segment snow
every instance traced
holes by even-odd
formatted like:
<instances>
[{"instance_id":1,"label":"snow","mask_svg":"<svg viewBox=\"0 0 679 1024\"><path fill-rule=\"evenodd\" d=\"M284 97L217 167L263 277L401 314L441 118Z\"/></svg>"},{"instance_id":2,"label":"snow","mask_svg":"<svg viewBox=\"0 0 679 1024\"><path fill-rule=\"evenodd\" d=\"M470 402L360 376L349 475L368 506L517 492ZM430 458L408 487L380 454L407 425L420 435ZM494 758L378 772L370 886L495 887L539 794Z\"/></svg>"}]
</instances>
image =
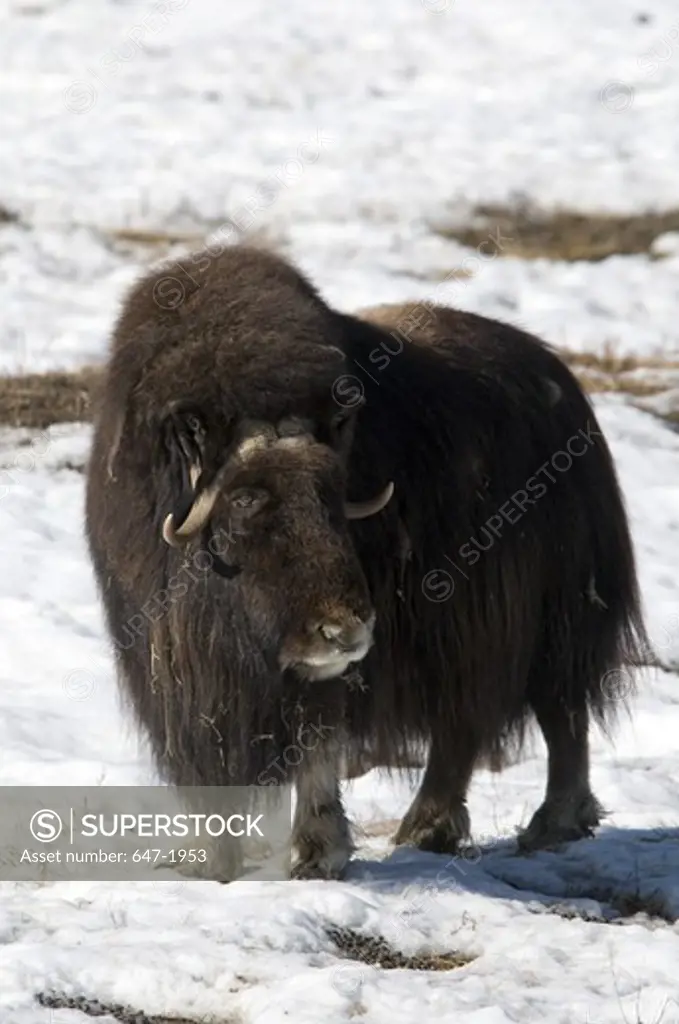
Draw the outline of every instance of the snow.
<instances>
[{"instance_id":1,"label":"snow","mask_svg":"<svg viewBox=\"0 0 679 1024\"><path fill-rule=\"evenodd\" d=\"M450 268L475 255L431 230L476 204L527 198L545 207L636 212L675 206L679 134L669 114L679 102L679 18L669 1L591 0L587 5L533 0L383 0L377 3L222 4L217 1L4 0L0 16L0 204L21 220L0 225L0 370L38 370L100 360L121 296L154 251L112 239L111 230L129 227L200 235L208 223L218 238L261 234L278 242L341 309L424 296L511 320L569 347L667 354L679 352L676 312L679 254L671 235L661 245L665 258L613 257L596 264L480 258L470 279L437 283ZM389 847L389 823L405 811L413 789L406 779L373 772L345 787L361 856L344 883L213 883L205 882L0 884L0 1024L84 1024L80 1011L40 1008L35 993L54 990L162 1014L246 1024L440 1021L478 1024L679 1022L678 925L616 915L621 898L659 894L671 918L679 913L679 433L618 397L597 399L597 410L615 456L632 521L648 627L663 668L645 673L630 716L622 716L612 742L595 733L592 754L594 790L611 813L596 839L527 858L517 856L513 835L541 801L545 777L544 747L537 736L521 762L496 775L481 770L473 781L470 804L476 849L455 860ZM119 705L83 535L83 475L90 429L73 424L40 433L0 431L0 784L134 785L154 781L150 760ZM384 937L403 952L460 950L476 959L452 972L386 971L337 958L327 927L344 926Z\"/></svg>"},{"instance_id":2,"label":"snow","mask_svg":"<svg viewBox=\"0 0 679 1024\"><path fill-rule=\"evenodd\" d=\"M606 919L618 916L609 902L622 895L662 895L668 914L679 916L679 747L679 699L676 674L659 670L645 678L632 715L621 719L613 745L598 734L593 743L593 787L611 814L598 838L527 858L515 856L514 831L539 804L544 783L544 751L538 738L524 760L499 775L479 771L469 798L476 845L467 856L454 859L388 847L389 822L404 812L412 790L407 780L374 772L347 785L348 806L360 838L360 858L344 883L238 883L224 887L208 882L3 884L0 905L0 1018L4 1024L69 1024L81 1020L76 1011L48 1011L33 1004L35 992L55 989L160 1013L235 1016L248 1022L351 1020L411 1022L422 1015L445 1021L619 1021L639 1004L651 1022L677 992L676 967L679 938L676 925L635 921L613 924L562 918L548 909L563 904ZM35 466L20 462L22 436L7 430L0 440L0 462L15 478L0 506L2 665L0 669L0 784L148 784L155 781L150 762L118 704L82 532L83 476L62 464L83 462L90 428L73 426L48 429L35 447ZM613 398L598 400L597 411L612 445L631 514L651 635L665 666L679 666L679 623L676 580L679 567L679 437L654 418ZM385 971L337 958L326 932L331 924L383 936L403 952L459 950L477 958L455 973ZM679 1008L664 1017L679 1020Z\"/></svg>"},{"instance_id":3,"label":"snow","mask_svg":"<svg viewBox=\"0 0 679 1024\"><path fill-rule=\"evenodd\" d=\"M0 147L0 202L23 219L0 230L0 291L2 302L0 368L63 366L101 357L112 315L148 252L120 253L108 232L127 226L200 231L234 222L233 234L262 233L281 242L335 302L346 307L432 293L432 282L471 253L433 233L430 225L461 216L473 205L527 198L545 207L639 212L675 207L679 136L666 116L679 102L679 16L670 0L592 0L584 8L563 0L489 0L475 5L454 0L402 0L328 5L321 15L308 0L273 7L262 0L243 5L207 0L126 3L112 0L6 0L0 8L0 138L17 142ZM679 262L676 246L663 261L613 257L599 264L527 263L515 259L481 261L472 280L443 285L436 294L443 300L515 320L563 345L594 349L609 341L624 351L676 351L679 347L675 310Z\"/></svg>"}]
</instances>

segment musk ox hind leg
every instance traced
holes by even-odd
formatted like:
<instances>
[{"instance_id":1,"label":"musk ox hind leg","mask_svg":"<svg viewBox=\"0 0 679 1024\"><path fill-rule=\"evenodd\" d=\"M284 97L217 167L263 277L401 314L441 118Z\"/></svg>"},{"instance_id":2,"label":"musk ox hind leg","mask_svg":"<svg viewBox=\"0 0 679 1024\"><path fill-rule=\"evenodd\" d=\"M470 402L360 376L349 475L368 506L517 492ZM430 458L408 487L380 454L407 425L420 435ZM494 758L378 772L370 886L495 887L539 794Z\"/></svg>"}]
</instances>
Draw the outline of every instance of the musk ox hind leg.
<instances>
[{"instance_id":1,"label":"musk ox hind leg","mask_svg":"<svg viewBox=\"0 0 679 1024\"><path fill-rule=\"evenodd\" d=\"M542 593L542 630L535 648L526 690L526 703L535 714L548 749L548 776L545 800L518 841L524 850L543 848L590 836L605 814L589 788L589 724L593 718L607 732L635 689L634 668L643 665L650 649L642 617L631 537L609 450L599 431L592 453L583 457L573 469L559 500L558 513L570 527L562 532L561 545Z\"/></svg>"},{"instance_id":2,"label":"musk ox hind leg","mask_svg":"<svg viewBox=\"0 0 679 1024\"><path fill-rule=\"evenodd\" d=\"M292 840L296 856L292 869L292 877L296 879L340 879L354 850L350 834L349 824L342 803L338 775L338 758L327 749L320 748L305 757L298 770L295 782L297 801Z\"/></svg>"},{"instance_id":3,"label":"musk ox hind leg","mask_svg":"<svg viewBox=\"0 0 679 1024\"><path fill-rule=\"evenodd\" d=\"M535 702L535 712L548 749L548 778L545 800L533 816L527 828L520 833L518 839L520 849L525 852L557 846L563 843L591 836L604 814L603 809L592 793L589 780L588 713L586 707L574 712L555 700L551 702Z\"/></svg>"},{"instance_id":4,"label":"musk ox hind leg","mask_svg":"<svg viewBox=\"0 0 679 1024\"><path fill-rule=\"evenodd\" d=\"M449 740L447 744L435 738L432 742L425 771L419 791L404 818L393 840L396 845L411 845L423 850L438 853L456 853L461 842L469 836L470 824L466 801L466 795L469 783L478 755L478 745L468 739L464 746L456 739L454 743Z\"/></svg>"}]
</instances>

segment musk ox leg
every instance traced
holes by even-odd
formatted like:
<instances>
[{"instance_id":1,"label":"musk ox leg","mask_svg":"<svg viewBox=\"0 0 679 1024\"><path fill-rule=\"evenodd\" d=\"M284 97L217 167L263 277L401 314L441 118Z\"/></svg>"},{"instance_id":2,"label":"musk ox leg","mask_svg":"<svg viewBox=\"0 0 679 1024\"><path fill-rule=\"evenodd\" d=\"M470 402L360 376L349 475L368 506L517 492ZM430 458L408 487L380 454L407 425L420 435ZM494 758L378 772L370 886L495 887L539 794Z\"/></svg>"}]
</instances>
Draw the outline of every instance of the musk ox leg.
<instances>
[{"instance_id":1,"label":"musk ox leg","mask_svg":"<svg viewBox=\"0 0 679 1024\"><path fill-rule=\"evenodd\" d=\"M192 879L202 879L215 881L224 884L229 883L239 878L243 872L244 862L240 844L236 843L218 845L213 841L204 841L199 845L198 843L174 848L174 857L173 872ZM168 864L159 863L154 866L159 870L168 870ZM198 860L202 854L206 853L206 861ZM192 852L196 855L194 860L190 860Z\"/></svg>"},{"instance_id":2,"label":"musk ox leg","mask_svg":"<svg viewBox=\"0 0 679 1024\"><path fill-rule=\"evenodd\" d=\"M528 826L519 836L520 850L528 851L555 846L592 835L604 812L591 790L589 780L588 713L586 709L571 711L555 700L549 707L536 706L535 711L548 748L548 780L545 800L536 812Z\"/></svg>"},{"instance_id":3,"label":"musk ox leg","mask_svg":"<svg viewBox=\"0 0 679 1024\"><path fill-rule=\"evenodd\" d=\"M461 841L468 838L470 829L469 815L466 805L466 794L477 756L476 746L469 743L465 749L455 745L454 763L450 744L432 743L425 771L419 791L404 818L393 840L396 845L410 845L436 853L456 853Z\"/></svg>"},{"instance_id":4,"label":"musk ox leg","mask_svg":"<svg viewBox=\"0 0 679 1024\"><path fill-rule=\"evenodd\" d=\"M172 868L173 872L195 879L207 879L223 883L234 881L242 875L244 867L243 843L236 837L226 835L221 837L201 835L202 837L179 844L173 849ZM231 814L243 812L242 800L232 796L228 788L223 790L224 795L216 807L214 799L202 799L202 791L198 788L191 788L189 798L182 799L182 807L185 813L209 816L218 811L226 820ZM160 861L155 865L158 870L167 870L169 865Z\"/></svg>"},{"instance_id":5,"label":"musk ox leg","mask_svg":"<svg viewBox=\"0 0 679 1024\"><path fill-rule=\"evenodd\" d=\"M309 879L313 878L332 879L340 878L354 850L347 819L341 799L336 760L331 757L324 759L320 750L314 756L308 755L300 766L296 780L297 801L292 840L297 856L292 869L292 877L296 879Z\"/></svg>"}]
</instances>

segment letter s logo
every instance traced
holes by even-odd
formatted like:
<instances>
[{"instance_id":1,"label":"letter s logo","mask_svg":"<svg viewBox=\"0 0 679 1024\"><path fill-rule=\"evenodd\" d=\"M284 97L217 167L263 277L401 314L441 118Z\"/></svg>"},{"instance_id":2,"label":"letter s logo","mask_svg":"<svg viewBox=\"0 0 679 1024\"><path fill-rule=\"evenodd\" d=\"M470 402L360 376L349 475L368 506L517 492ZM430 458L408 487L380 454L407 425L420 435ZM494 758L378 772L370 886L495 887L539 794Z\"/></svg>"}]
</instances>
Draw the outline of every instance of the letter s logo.
<instances>
[{"instance_id":1,"label":"letter s logo","mask_svg":"<svg viewBox=\"0 0 679 1024\"><path fill-rule=\"evenodd\" d=\"M47 843L52 842L58 838L63 829L63 823L57 812L47 809L42 809L33 815L30 822L30 829L31 833L36 840L40 842Z\"/></svg>"}]
</instances>

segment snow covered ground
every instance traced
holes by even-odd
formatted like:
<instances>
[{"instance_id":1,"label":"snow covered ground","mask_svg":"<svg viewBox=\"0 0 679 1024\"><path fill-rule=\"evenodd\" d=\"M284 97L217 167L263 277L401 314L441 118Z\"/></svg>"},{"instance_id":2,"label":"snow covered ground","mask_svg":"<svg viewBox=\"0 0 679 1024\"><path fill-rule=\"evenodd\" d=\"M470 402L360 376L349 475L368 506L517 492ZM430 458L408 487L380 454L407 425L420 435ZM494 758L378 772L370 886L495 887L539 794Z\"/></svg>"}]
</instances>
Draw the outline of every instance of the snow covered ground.
<instances>
[{"instance_id":1,"label":"snow covered ground","mask_svg":"<svg viewBox=\"0 0 679 1024\"><path fill-rule=\"evenodd\" d=\"M121 293L135 272L135 260L113 249L109 232L127 226L156 230L168 224L184 234L222 226L222 238L260 231L284 244L334 301L345 307L431 293L431 281L471 254L431 232L431 224L462 215L474 204L526 197L546 206L637 212L676 206L679 135L672 115L679 103L679 14L671 0L549 0L383 0L374 4L351 0L317 7L308 0L275 5L259 0L245 4L207 0L4 0L0 7L0 203L22 220L0 229L0 367L63 365L99 356ZM581 348L612 342L625 349L679 350L675 309L679 254L653 264L644 257L614 258L597 265L482 260L473 279L441 287L440 298L520 322L557 342Z\"/></svg>"},{"instance_id":2,"label":"snow covered ground","mask_svg":"<svg viewBox=\"0 0 679 1024\"><path fill-rule=\"evenodd\" d=\"M260 233L278 241L341 308L423 295L513 320L564 346L667 353L679 351L676 305L679 258L616 257L597 264L479 259L473 278L436 287L438 277L471 254L430 229L476 203L521 198L583 210L640 211L677 205L679 69L679 14L669 0L592 0L585 6L565 0L388 0L327 4L169 0L159 3L100 0L3 0L0 11L0 204L20 221L0 225L0 369L41 369L101 358L120 296L151 251L110 234L123 228L202 234L207 223L222 239ZM386 823L404 812L409 786L373 773L347 786L348 807L362 836L360 856L346 883L196 883L0 885L0 1024L85 1024L82 1012L38 1007L35 993L56 990L157 1013L244 1024L433 1022L679 1023L679 925L630 919L616 925L560 916L549 909L566 904L587 915L614 919L623 901L659 893L670 918L679 912L679 434L618 398L596 403L614 451L630 509L651 636L667 669L648 676L614 743L594 738L594 789L612 815L596 840L528 858L517 858L512 836L540 802L545 770L542 742L502 775L477 774L470 801L477 852L468 862L388 848ZM119 710L82 533L83 475L89 429L68 425L29 441L18 433L0 432L0 783L135 784L152 779L150 763ZM403 952L458 949L476 958L465 968L443 974L380 970L338 959L326 930L339 924L384 937Z\"/></svg>"},{"instance_id":3,"label":"snow covered ground","mask_svg":"<svg viewBox=\"0 0 679 1024\"><path fill-rule=\"evenodd\" d=\"M468 861L388 848L388 826L407 806L410 787L374 772L348 786L348 806L362 837L360 856L346 883L312 883L83 883L0 885L0 1020L5 1024L76 1024L85 1019L76 1011L48 1011L32 1003L35 992L54 989L157 1012L251 1022L400 1021L592 1021L637 1021L656 1021L665 1001L678 997L663 1019L679 1021L679 934L676 925L639 923L607 924L562 919L547 908L563 904L615 918L615 900L660 894L670 916L679 914L679 679L670 671L648 675L630 720L623 719L614 745L596 737L593 772L595 790L612 815L598 839L571 845L565 852L517 858L512 837L540 802L545 770L542 745L537 739L526 760L498 776L481 771L472 786L471 811L477 848ZM149 784L153 773L119 709L82 533L83 476L75 469L87 454L88 428L71 426L50 430L28 447L17 432L5 432L0 443L0 462L15 480L0 504L0 611L3 657L0 667L0 784ZM679 436L646 414L607 398L597 405L622 475L635 533L651 637L667 667L679 667ZM384 972L337 958L325 931L336 924L383 936L404 952L457 949L477 957L469 966L451 973Z\"/></svg>"}]
</instances>

